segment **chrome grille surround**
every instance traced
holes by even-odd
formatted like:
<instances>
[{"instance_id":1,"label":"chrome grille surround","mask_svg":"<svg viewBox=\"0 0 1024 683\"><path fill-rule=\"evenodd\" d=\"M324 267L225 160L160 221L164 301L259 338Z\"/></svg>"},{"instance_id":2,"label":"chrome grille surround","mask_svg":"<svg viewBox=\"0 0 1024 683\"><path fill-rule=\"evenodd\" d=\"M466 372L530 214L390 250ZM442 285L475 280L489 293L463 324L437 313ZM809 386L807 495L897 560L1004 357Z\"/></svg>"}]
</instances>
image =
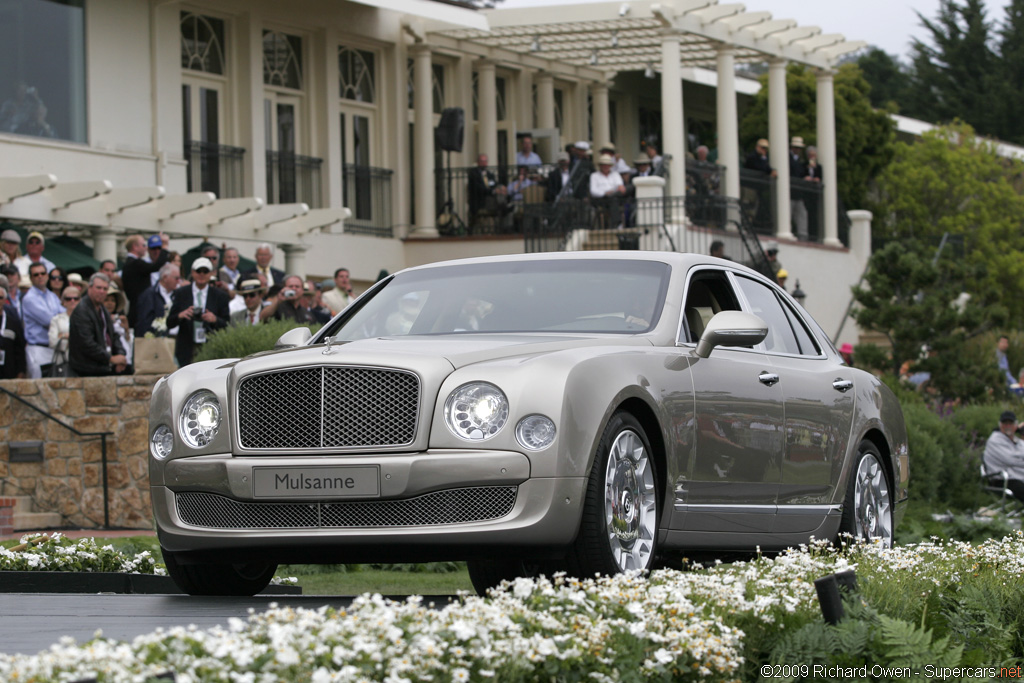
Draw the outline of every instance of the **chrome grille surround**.
<instances>
[{"instance_id":1,"label":"chrome grille surround","mask_svg":"<svg viewBox=\"0 0 1024 683\"><path fill-rule=\"evenodd\" d=\"M305 451L321 449L353 449L410 446L416 437L420 397L420 381L417 375L409 371L386 368L338 366L314 366L295 369L277 370L245 376L239 381L235 398L235 413L239 446L246 451Z\"/></svg>"},{"instance_id":2,"label":"chrome grille surround","mask_svg":"<svg viewBox=\"0 0 1024 683\"><path fill-rule=\"evenodd\" d=\"M320 502L258 503L237 501L218 494L202 492L184 492L175 494L176 507L182 523L189 526L225 529L349 528L370 528L451 525L493 520L506 516L512 511L516 500L518 486L491 486L450 489L425 494L408 499L340 502Z\"/></svg>"}]
</instances>

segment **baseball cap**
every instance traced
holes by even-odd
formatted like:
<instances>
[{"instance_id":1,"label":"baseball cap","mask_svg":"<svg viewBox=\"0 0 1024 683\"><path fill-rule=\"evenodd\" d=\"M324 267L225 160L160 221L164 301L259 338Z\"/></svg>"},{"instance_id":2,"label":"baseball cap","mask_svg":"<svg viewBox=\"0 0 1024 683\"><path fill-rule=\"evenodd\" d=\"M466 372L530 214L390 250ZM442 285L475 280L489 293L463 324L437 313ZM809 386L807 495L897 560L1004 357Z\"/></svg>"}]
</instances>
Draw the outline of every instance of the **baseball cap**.
<instances>
[{"instance_id":1,"label":"baseball cap","mask_svg":"<svg viewBox=\"0 0 1024 683\"><path fill-rule=\"evenodd\" d=\"M1007 422L1016 422L1016 417L1014 412L1010 411L1004 411L1000 416L1000 423Z\"/></svg>"},{"instance_id":2,"label":"baseball cap","mask_svg":"<svg viewBox=\"0 0 1024 683\"><path fill-rule=\"evenodd\" d=\"M787 278L788 276L788 271L785 270L780 268L777 272L776 275L777 278Z\"/></svg>"},{"instance_id":3,"label":"baseball cap","mask_svg":"<svg viewBox=\"0 0 1024 683\"><path fill-rule=\"evenodd\" d=\"M202 268L205 268L211 271L213 270L213 266L211 261L205 257L200 257L193 262L191 268L194 272Z\"/></svg>"},{"instance_id":4,"label":"baseball cap","mask_svg":"<svg viewBox=\"0 0 1024 683\"><path fill-rule=\"evenodd\" d=\"M556 162L566 161L570 160L569 156L567 152L561 151L556 156Z\"/></svg>"},{"instance_id":5,"label":"baseball cap","mask_svg":"<svg viewBox=\"0 0 1024 683\"><path fill-rule=\"evenodd\" d=\"M13 243L20 244L22 239L15 229L8 229L3 231L0 235L0 240Z\"/></svg>"},{"instance_id":6,"label":"baseball cap","mask_svg":"<svg viewBox=\"0 0 1024 683\"><path fill-rule=\"evenodd\" d=\"M148 248L163 248L163 243L162 238L158 235L152 235L147 239L147 244Z\"/></svg>"},{"instance_id":7,"label":"baseball cap","mask_svg":"<svg viewBox=\"0 0 1024 683\"><path fill-rule=\"evenodd\" d=\"M33 231L28 234L27 239L29 242L33 239L39 239L45 245L45 238L42 233L37 231Z\"/></svg>"}]
</instances>

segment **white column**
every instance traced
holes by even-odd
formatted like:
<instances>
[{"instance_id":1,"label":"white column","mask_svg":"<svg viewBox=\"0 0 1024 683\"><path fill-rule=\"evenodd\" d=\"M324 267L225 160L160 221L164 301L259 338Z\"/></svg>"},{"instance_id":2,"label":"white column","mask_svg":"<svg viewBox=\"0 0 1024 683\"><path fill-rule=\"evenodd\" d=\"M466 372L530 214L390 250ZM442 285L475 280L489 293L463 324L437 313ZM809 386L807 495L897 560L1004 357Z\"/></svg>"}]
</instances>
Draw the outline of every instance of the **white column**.
<instances>
[{"instance_id":1,"label":"white column","mask_svg":"<svg viewBox=\"0 0 1024 683\"><path fill-rule=\"evenodd\" d=\"M488 155L488 165L496 165L498 161L497 115L495 63L487 60L480 61L477 68L478 78L478 115L479 153Z\"/></svg>"},{"instance_id":2,"label":"white column","mask_svg":"<svg viewBox=\"0 0 1024 683\"><path fill-rule=\"evenodd\" d=\"M591 84L593 139L595 151L602 145L611 142L610 120L609 113L609 85L603 82Z\"/></svg>"},{"instance_id":3,"label":"white column","mask_svg":"<svg viewBox=\"0 0 1024 683\"><path fill-rule=\"evenodd\" d=\"M116 263L118 246L117 243L119 232L113 228L105 227L98 227L93 230L93 256L97 261L114 260Z\"/></svg>"},{"instance_id":4,"label":"white column","mask_svg":"<svg viewBox=\"0 0 1024 683\"><path fill-rule=\"evenodd\" d=\"M717 49L717 67L718 85L716 93L717 99L717 116L718 164L724 167L725 181L723 189L725 196L738 199L740 195L740 161L737 104L735 82L735 59L736 50L730 46L723 46Z\"/></svg>"},{"instance_id":5,"label":"white column","mask_svg":"<svg viewBox=\"0 0 1024 683\"><path fill-rule=\"evenodd\" d=\"M661 88L662 130L664 139L662 154L670 156L668 196L675 202L682 203L685 196L685 119L683 111L683 96L680 61L680 34L673 31L666 31L662 36L662 65Z\"/></svg>"},{"instance_id":6,"label":"white column","mask_svg":"<svg viewBox=\"0 0 1024 683\"><path fill-rule=\"evenodd\" d=\"M787 61L783 59L771 59L769 63L769 155L771 166L777 173L775 190L776 206L776 220L775 233L777 237L784 239L795 239L792 232L791 221L789 159L788 111L787 100L786 71Z\"/></svg>"},{"instance_id":7,"label":"white column","mask_svg":"<svg viewBox=\"0 0 1024 683\"><path fill-rule=\"evenodd\" d=\"M817 145L818 159L822 169L824 228L823 244L833 246L842 246L838 236L838 212L836 136L835 128L833 72L822 70L817 73ZM870 226L870 214L868 220Z\"/></svg>"},{"instance_id":8,"label":"white column","mask_svg":"<svg viewBox=\"0 0 1024 683\"><path fill-rule=\"evenodd\" d=\"M850 252L856 260L859 269L866 266L871 255L872 212L865 210L851 210L846 212L850 222Z\"/></svg>"},{"instance_id":9,"label":"white column","mask_svg":"<svg viewBox=\"0 0 1024 683\"><path fill-rule=\"evenodd\" d=\"M305 255L308 247L302 245L286 244L281 247L285 253L285 271L287 275L296 275L305 280L306 276L305 261Z\"/></svg>"},{"instance_id":10,"label":"white column","mask_svg":"<svg viewBox=\"0 0 1024 683\"><path fill-rule=\"evenodd\" d=\"M414 231L415 236L430 237L438 236L435 221L436 214L434 184L434 142L431 53L428 45L416 45L411 48L414 58L414 173L416 224Z\"/></svg>"},{"instance_id":11,"label":"white column","mask_svg":"<svg viewBox=\"0 0 1024 683\"><path fill-rule=\"evenodd\" d=\"M543 129L553 129L555 126L555 113L554 80L553 75L549 73L540 73L535 76L537 88L537 127Z\"/></svg>"}]
</instances>

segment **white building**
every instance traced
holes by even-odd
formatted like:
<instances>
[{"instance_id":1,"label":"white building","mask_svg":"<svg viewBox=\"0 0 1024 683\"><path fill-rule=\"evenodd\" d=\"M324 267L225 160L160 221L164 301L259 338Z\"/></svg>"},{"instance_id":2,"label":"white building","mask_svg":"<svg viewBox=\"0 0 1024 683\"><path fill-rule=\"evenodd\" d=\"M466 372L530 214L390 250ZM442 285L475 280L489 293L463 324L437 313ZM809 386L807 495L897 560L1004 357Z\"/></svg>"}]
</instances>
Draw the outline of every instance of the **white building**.
<instances>
[{"instance_id":1,"label":"white building","mask_svg":"<svg viewBox=\"0 0 1024 683\"><path fill-rule=\"evenodd\" d=\"M644 137L660 132L661 153L672 160L666 185L645 188L641 194L674 198L662 215L672 228L648 233L640 248L703 248L712 239L723 239L734 259L751 258L726 209L719 224L698 226L685 218L687 134L696 127L717 140L722 196L741 198L738 109L757 86L734 76L737 62L769 62L770 155L779 178L762 194L786 268L810 295L807 306L831 335L868 258L870 229L866 220L853 225L848 246L840 241L836 194L832 67L838 57L863 45L717 0L650 0L478 11L429 0L74 0L0 0L0 219L79 237L92 244L96 258L113 258L126 234L166 231L181 250L205 240L237 246L250 257L259 242L277 242L279 266L296 273L328 277L338 265L350 268L356 281L372 282L379 272L446 258L533 249L513 225L505 234L438 236L438 214L466 213L464 201L445 208L449 196L465 197L465 176L443 171L473 166L478 153L512 166L518 133L532 131L546 163L571 140L613 141L629 163ZM824 172L819 230L813 239L799 240L792 230L784 68L791 60L818 69L818 153ZM442 110L456 107L466 114L463 150L444 154L434 143ZM582 248L586 234L548 243L556 248ZM855 341L856 331L848 324L841 341Z\"/></svg>"}]
</instances>

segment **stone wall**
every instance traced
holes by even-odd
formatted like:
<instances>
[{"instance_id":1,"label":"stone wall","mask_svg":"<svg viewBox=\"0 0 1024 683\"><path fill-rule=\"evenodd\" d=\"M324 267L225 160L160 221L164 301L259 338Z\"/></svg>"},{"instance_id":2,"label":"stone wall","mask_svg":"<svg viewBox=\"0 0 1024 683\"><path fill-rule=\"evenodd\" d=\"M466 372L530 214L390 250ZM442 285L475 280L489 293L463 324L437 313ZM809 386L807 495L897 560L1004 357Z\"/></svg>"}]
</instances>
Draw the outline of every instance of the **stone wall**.
<instances>
[{"instance_id":1,"label":"stone wall","mask_svg":"<svg viewBox=\"0 0 1024 683\"><path fill-rule=\"evenodd\" d=\"M0 387L9 390L81 432L112 432L106 438L110 526L126 528L153 528L148 479L148 414L151 391L159 376L0 380ZM35 512L55 512L61 515L63 525L86 528L101 527L104 522L101 441L99 437L80 437L0 391L0 496L32 496ZM13 441L44 441L43 462L11 462L9 443Z\"/></svg>"}]
</instances>

